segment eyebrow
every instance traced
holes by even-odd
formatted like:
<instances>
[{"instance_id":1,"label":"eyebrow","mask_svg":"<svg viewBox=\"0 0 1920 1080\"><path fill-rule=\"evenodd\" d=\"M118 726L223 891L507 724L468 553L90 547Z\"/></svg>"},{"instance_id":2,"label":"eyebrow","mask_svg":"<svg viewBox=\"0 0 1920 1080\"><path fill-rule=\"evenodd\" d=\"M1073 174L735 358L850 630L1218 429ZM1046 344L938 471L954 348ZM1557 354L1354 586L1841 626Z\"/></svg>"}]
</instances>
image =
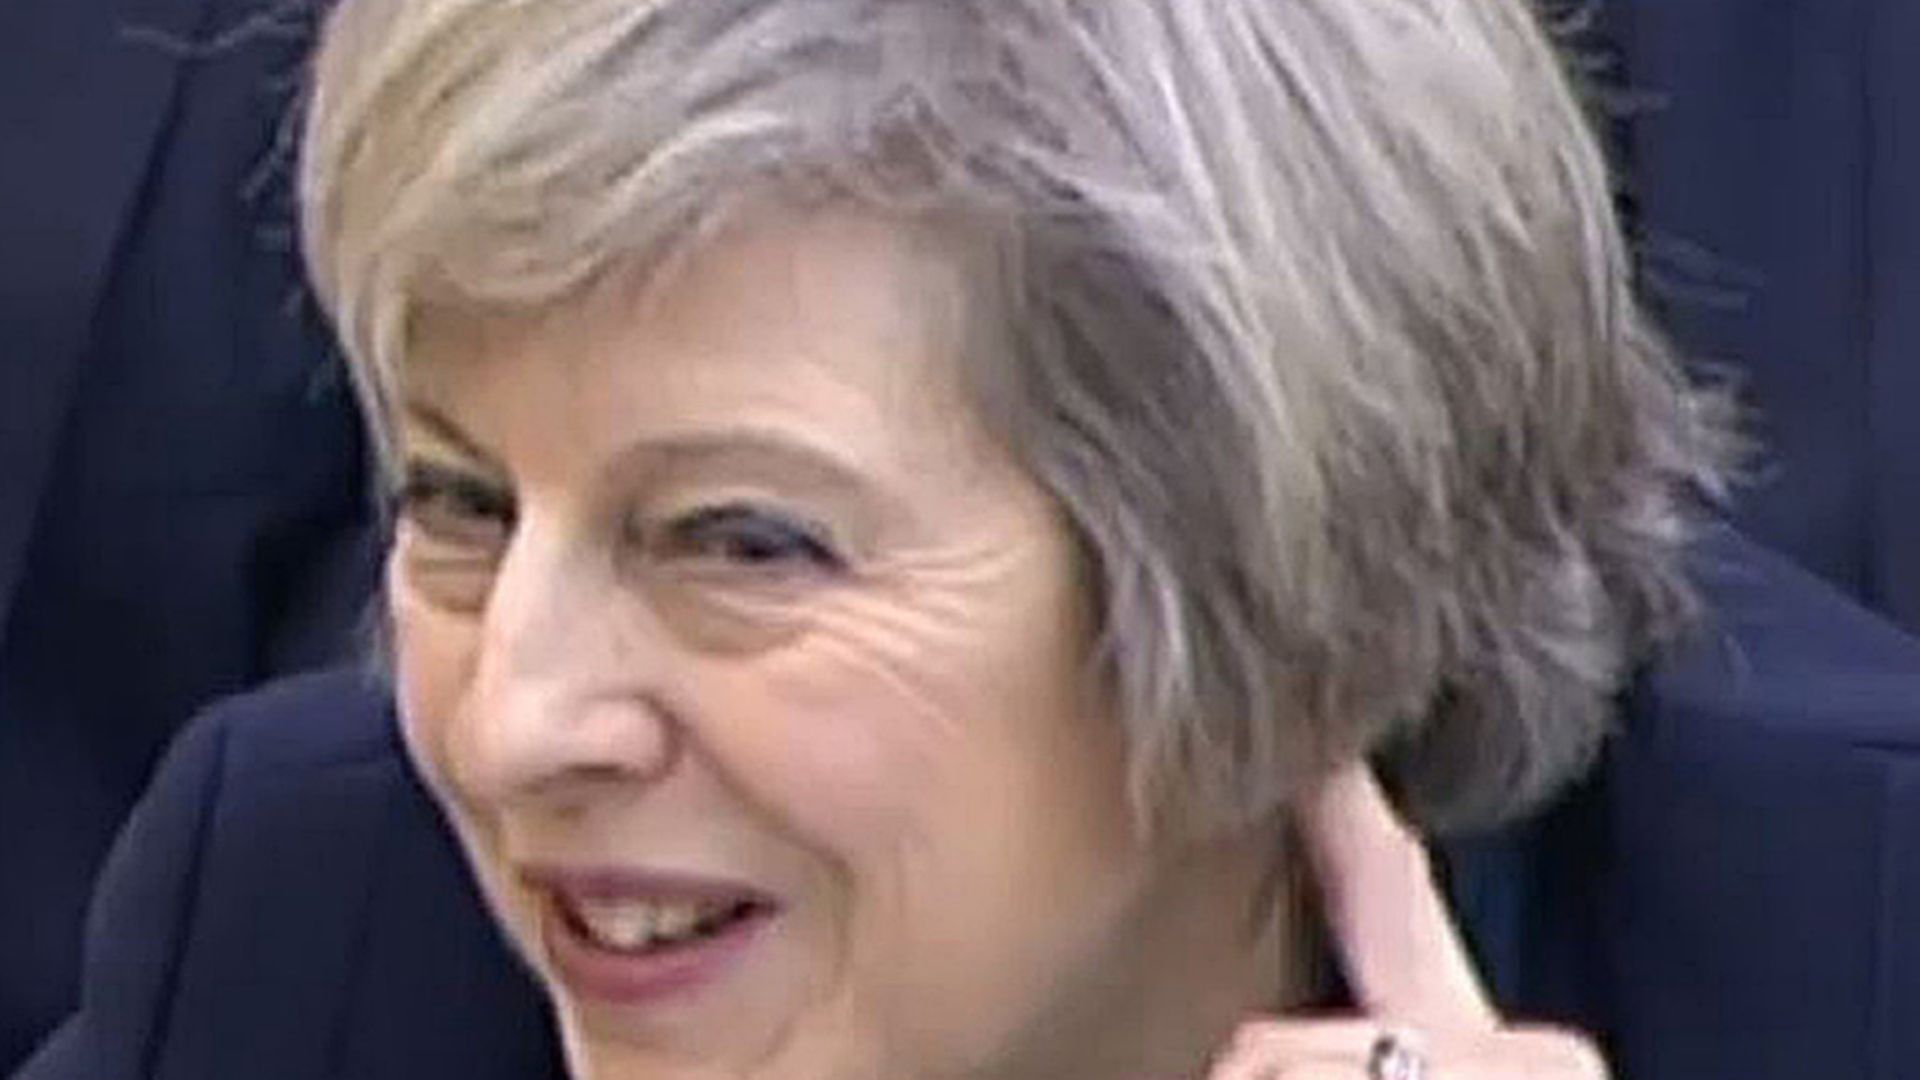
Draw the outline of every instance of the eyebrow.
<instances>
[{"instance_id":1,"label":"eyebrow","mask_svg":"<svg viewBox=\"0 0 1920 1080\"><path fill-rule=\"evenodd\" d=\"M818 489L851 493L870 490L875 486L862 470L828 450L777 430L753 426L742 426L672 434L638 441L619 452L617 471L669 474L682 469L692 470L715 463L771 470Z\"/></svg>"},{"instance_id":2,"label":"eyebrow","mask_svg":"<svg viewBox=\"0 0 1920 1080\"><path fill-rule=\"evenodd\" d=\"M638 440L618 451L612 470L621 474L668 472L724 462L800 474L795 478L824 489L851 493L875 488L862 470L835 454L808 441L771 428L750 425L680 433ZM493 472L507 476L506 466L446 414L427 402L411 398L403 404L403 411L432 435Z\"/></svg>"},{"instance_id":3,"label":"eyebrow","mask_svg":"<svg viewBox=\"0 0 1920 1080\"><path fill-rule=\"evenodd\" d=\"M457 423L433 406L417 399L408 399L403 406L403 411L435 437L494 472L505 475L507 471L496 457L465 432Z\"/></svg>"}]
</instances>

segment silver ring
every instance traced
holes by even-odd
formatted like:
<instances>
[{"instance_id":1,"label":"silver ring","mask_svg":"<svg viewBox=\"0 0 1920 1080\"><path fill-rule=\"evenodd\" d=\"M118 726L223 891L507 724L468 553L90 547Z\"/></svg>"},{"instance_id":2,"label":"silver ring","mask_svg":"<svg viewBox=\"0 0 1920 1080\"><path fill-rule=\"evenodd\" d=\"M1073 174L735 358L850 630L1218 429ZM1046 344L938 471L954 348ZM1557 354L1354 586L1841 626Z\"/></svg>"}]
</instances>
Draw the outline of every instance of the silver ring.
<instances>
[{"instance_id":1,"label":"silver ring","mask_svg":"<svg viewBox=\"0 0 1920 1080\"><path fill-rule=\"evenodd\" d=\"M1419 1048L1419 1040L1408 1031L1390 1029L1382 1032L1375 1040L1369 1052L1366 1070L1368 1080L1426 1080L1428 1073L1428 1061Z\"/></svg>"}]
</instances>

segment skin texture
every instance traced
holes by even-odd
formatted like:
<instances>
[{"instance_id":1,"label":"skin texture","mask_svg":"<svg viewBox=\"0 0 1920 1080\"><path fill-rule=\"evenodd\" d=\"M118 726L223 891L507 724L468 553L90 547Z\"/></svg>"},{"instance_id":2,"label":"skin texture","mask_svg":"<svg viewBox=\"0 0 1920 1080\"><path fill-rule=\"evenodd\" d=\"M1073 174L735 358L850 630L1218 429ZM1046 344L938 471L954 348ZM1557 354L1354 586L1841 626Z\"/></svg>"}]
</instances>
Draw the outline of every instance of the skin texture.
<instances>
[{"instance_id":1,"label":"skin texture","mask_svg":"<svg viewBox=\"0 0 1920 1080\"><path fill-rule=\"evenodd\" d=\"M961 288L937 237L874 221L825 213L746 224L641 287L622 281L538 317L436 312L419 327L400 433L408 477L389 573L403 723L410 750L454 822L497 918L551 992L575 1075L592 1080L712 1078L1100 1077L1197 1075L1239 1020L1282 999L1284 921L1255 904L1273 860L1275 830L1170 849L1147 844L1131 825L1121 735L1091 670L1092 614L1076 543L1049 497L989 438L960 393ZM781 914L720 979L660 1004L614 1006L586 998L558 979L540 928L549 899L521 875L534 862L667 870L746 883L779 898Z\"/></svg>"}]
</instances>

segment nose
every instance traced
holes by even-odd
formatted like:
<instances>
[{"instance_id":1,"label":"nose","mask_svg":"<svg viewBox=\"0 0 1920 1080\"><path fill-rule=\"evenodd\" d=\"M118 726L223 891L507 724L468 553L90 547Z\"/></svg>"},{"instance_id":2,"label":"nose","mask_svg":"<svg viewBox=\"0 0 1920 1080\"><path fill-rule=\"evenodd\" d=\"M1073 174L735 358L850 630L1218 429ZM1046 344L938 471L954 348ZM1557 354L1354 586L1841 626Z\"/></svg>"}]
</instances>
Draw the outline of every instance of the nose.
<instances>
[{"instance_id":1,"label":"nose","mask_svg":"<svg viewBox=\"0 0 1920 1080\"><path fill-rule=\"evenodd\" d=\"M665 703L668 640L639 591L623 588L613 560L569 541L565 532L524 520L497 570L481 629L480 650L466 707L469 785L485 798L516 802L576 803L606 791L626 791L658 781L670 771L678 754L679 731Z\"/></svg>"}]
</instances>

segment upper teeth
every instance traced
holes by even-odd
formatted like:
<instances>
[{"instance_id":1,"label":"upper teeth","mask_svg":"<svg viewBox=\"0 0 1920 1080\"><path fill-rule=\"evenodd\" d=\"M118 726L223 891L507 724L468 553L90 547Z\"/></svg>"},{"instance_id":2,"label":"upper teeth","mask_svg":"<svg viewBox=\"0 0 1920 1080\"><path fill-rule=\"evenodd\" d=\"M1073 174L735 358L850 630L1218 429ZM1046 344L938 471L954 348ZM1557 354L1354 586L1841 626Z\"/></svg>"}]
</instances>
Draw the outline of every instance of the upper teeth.
<instances>
[{"instance_id":1,"label":"upper teeth","mask_svg":"<svg viewBox=\"0 0 1920 1080\"><path fill-rule=\"evenodd\" d=\"M657 902L614 900L576 901L574 908L583 926L598 943L613 949L632 950L660 941L671 941L686 938L705 920L724 911L726 906L693 902Z\"/></svg>"}]
</instances>

